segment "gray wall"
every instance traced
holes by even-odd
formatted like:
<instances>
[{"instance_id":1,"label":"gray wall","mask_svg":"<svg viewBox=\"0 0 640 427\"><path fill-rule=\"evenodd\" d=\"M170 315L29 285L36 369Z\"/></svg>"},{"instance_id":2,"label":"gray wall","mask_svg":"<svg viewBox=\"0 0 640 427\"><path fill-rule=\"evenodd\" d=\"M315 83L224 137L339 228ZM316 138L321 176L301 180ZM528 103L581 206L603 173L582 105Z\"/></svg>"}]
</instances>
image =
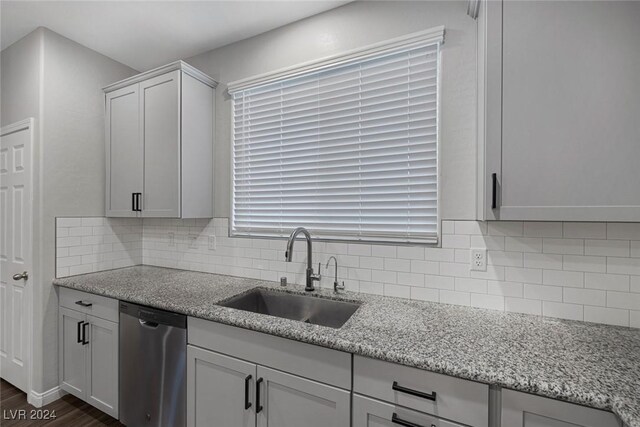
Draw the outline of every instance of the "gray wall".
<instances>
[{"instance_id":1,"label":"gray wall","mask_svg":"<svg viewBox=\"0 0 640 427\"><path fill-rule=\"evenodd\" d=\"M137 73L137 71L44 28L39 29L2 51L2 125L8 124L31 116L37 119L36 127L40 130L35 164L42 168L42 187L34 189L34 217L41 219L34 229L34 254L41 264L33 267L39 272L34 283L33 389L40 393L58 385L57 364L57 296L51 282L55 275L55 216L104 216L104 116L102 87ZM22 101L27 96L29 103ZM34 82L37 89L34 95Z\"/></svg>"},{"instance_id":2,"label":"gray wall","mask_svg":"<svg viewBox=\"0 0 640 427\"><path fill-rule=\"evenodd\" d=\"M413 32L444 25L446 32L442 53L441 142L441 218L446 219L471 219L475 218L476 114L476 22L466 15L467 1L427 2L355 2L263 34L186 59L189 63L210 75L221 83L217 90L215 156L215 217L228 217L230 212L230 102L226 93L226 83L335 54Z\"/></svg>"}]
</instances>

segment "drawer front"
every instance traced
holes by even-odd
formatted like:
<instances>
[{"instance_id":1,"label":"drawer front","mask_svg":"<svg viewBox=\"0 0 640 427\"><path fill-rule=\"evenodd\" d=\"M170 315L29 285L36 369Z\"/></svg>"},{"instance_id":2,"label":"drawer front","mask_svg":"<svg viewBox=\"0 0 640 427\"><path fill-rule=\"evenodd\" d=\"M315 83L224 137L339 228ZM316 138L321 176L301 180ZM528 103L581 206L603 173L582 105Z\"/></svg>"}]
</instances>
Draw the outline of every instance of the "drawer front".
<instances>
[{"instance_id":1,"label":"drawer front","mask_svg":"<svg viewBox=\"0 0 640 427\"><path fill-rule=\"evenodd\" d=\"M249 330L196 318L188 317L188 343L196 346L241 359L341 388L346 389L351 389L351 354Z\"/></svg>"},{"instance_id":2,"label":"drawer front","mask_svg":"<svg viewBox=\"0 0 640 427\"><path fill-rule=\"evenodd\" d=\"M430 415L415 411L392 404L372 399L354 393L353 398L353 427L386 427L409 426L432 427L463 427L462 425L451 421L441 419Z\"/></svg>"},{"instance_id":3,"label":"drawer front","mask_svg":"<svg viewBox=\"0 0 640 427\"><path fill-rule=\"evenodd\" d=\"M442 418L446 418L464 424L476 427L488 427L489 417L489 386L484 384L455 378L423 370L358 356L354 356L354 392L369 396L394 404L406 407Z\"/></svg>"},{"instance_id":4,"label":"drawer front","mask_svg":"<svg viewBox=\"0 0 640 427\"><path fill-rule=\"evenodd\" d=\"M117 323L119 318L118 304L118 300L72 289L59 287L60 306L64 307Z\"/></svg>"}]
</instances>

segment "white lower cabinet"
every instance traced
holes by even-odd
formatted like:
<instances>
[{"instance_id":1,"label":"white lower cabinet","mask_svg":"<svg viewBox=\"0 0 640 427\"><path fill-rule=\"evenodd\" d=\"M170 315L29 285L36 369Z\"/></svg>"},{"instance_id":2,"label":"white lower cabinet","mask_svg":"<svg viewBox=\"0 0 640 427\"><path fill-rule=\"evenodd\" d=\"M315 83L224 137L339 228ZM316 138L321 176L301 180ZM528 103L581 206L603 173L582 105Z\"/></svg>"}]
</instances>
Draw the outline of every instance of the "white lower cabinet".
<instances>
[{"instance_id":1,"label":"white lower cabinet","mask_svg":"<svg viewBox=\"0 0 640 427\"><path fill-rule=\"evenodd\" d=\"M112 309L117 306L117 301L75 291L63 290L59 310L59 373L61 389L85 401L113 417L118 418L118 346L119 342L117 312ZM105 314L108 320L88 313ZM73 300L74 307L70 308L69 300Z\"/></svg>"},{"instance_id":2,"label":"white lower cabinet","mask_svg":"<svg viewBox=\"0 0 640 427\"><path fill-rule=\"evenodd\" d=\"M350 392L345 390L248 362L239 359L189 345L187 353L187 377L188 427L223 427L227 426L242 427L343 427L349 425L350 415Z\"/></svg>"},{"instance_id":3,"label":"white lower cabinet","mask_svg":"<svg viewBox=\"0 0 640 427\"><path fill-rule=\"evenodd\" d=\"M395 427L399 426L412 427L463 427L463 425L434 417L434 416L404 408L390 403L384 402L354 394L353 399L353 422L352 427Z\"/></svg>"},{"instance_id":4,"label":"white lower cabinet","mask_svg":"<svg viewBox=\"0 0 640 427\"><path fill-rule=\"evenodd\" d=\"M530 394L503 389L502 394L501 427L622 427L622 423L612 413Z\"/></svg>"},{"instance_id":5,"label":"white lower cabinet","mask_svg":"<svg viewBox=\"0 0 640 427\"><path fill-rule=\"evenodd\" d=\"M324 384L264 367L259 365L257 368L258 378L256 398L257 427L343 427L349 425L350 415L350 392Z\"/></svg>"},{"instance_id":6,"label":"white lower cabinet","mask_svg":"<svg viewBox=\"0 0 640 427\"><path fill-rule=\"evenodd\" d=\"M348 427L351 423L351 355L346 353L194 318L188 318L187 385L188 427Z\"/></svg>"},{"instance_id":7,"label":"white lower cabinet","mask_svg":"<svg viewBox=\"0 0 640 427\"><path fill-rule=\"evenodd\" d=\"M219 426L254 427L256 423L254 408L256 365L231 357L205 350L189 345L187 349L187 426L192 427L212 427Z\"/></svg>"}]
</instances>

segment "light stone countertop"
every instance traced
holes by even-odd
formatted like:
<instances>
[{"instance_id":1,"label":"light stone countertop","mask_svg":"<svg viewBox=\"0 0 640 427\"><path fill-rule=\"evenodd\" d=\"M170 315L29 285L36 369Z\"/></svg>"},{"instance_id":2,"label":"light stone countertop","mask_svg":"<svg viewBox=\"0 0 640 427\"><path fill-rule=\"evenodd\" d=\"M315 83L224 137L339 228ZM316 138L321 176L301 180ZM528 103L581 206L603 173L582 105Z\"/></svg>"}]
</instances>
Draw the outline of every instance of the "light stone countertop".
<instances>
[{"instance_id":1,"label":"light stone countertop","mask_svg":"<svg viewBox=\"0 0 640 427\"><path fill-rule=\"evenodd\" d=\"M243 278L147 266L137 266L58 279L53 284L258 331L299 341L440 373L611 411L618 415L629 427L640 427L640 329L620 327L480 309L347 292L336 296L333 291L324 289L314 294L329 298L363 302L361 306L342 328L336 329L218 306L217 303L256 287L280 288L279 283ZM303 287L288 285L285 291L304 293Z\"/></svg>"}]
</instances>

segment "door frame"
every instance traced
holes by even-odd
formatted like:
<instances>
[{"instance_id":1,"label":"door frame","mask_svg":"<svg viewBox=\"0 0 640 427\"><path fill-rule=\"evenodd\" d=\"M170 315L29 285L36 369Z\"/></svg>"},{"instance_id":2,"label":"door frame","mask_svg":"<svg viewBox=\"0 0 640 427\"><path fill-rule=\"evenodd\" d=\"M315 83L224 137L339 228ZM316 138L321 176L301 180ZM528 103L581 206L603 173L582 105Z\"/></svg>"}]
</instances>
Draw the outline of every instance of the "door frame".
<instances>
[{"instance_id":1,"label":"door frame","mask_svg":"<svg viewBox=\"0 0 640 427\"><path fill-rule=\"evenodd\" d=\"M0 128L0 137L25 130L29 132L28 142L30 145L30 155L26 162L30 168L30 177L31 189L28 201L29 208L27 215L27 222L30 226L29 234L26 238L31 241L29 245L29 256L31 267L29 273L29 278L25 284L26 310L25 315L25 319L27 334L25 338L25 357L24 366L26 370L26 391L28 403L31 403L33 391L32 385L33 381L32 375L33 371L32 363L33 363L32 351L33 347L33 328L34 286L40 278L40 273L36 266L37 264L34 255L37 251L34 250L34 231L37 220L33 213L33 209L36 190L34 153L35 143L35 119L32 117L4 126Z\"/></svg>"}]
</instances>

